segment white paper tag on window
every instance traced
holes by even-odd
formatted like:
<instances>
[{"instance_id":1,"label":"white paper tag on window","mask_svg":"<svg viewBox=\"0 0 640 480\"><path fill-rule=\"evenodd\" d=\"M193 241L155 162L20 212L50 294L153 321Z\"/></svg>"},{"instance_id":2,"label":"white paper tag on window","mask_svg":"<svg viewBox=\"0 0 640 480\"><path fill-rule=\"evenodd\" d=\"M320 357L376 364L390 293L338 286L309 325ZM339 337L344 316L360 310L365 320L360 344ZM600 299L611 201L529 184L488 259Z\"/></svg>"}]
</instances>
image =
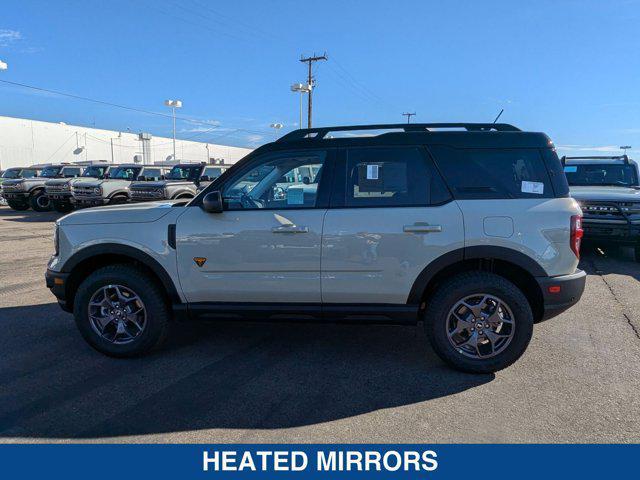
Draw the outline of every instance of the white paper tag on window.
<instances>
[{"instance_id":1,"label":"white paper tag on window","mask_svg":"<svg viewBox=\"0 0 640 480\"><path fill-rule=\"evenodd\" d=\"M522 181L521 186L521 192L525 193L529 193L542 195L544 192L544 183L540 182Z\"/></svg>"},{"instance_id":2,"label":"white paper tag on window","mask_svg":"<svg viewBox=\"0 0 640 480\"><path fill-rule=\"evenodd\" d=\"M369 180L378 180L379 178L379 165L367 165L367 171L366 178Z\"/></svg>"}]
</instances>

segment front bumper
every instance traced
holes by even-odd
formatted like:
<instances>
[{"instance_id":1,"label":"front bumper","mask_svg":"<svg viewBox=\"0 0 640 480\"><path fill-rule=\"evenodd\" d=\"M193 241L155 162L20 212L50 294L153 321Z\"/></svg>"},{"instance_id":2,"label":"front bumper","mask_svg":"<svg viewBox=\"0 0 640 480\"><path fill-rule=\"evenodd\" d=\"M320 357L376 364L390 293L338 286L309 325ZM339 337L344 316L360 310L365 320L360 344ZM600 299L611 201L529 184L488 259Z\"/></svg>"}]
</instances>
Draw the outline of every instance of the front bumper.
<instances>
[{"instance_id":1,"label":"front bumper","mask_svg":"<svg viewBox=\"0 0 640 480\"><path fill-rule=\"evenodd\" d=\"M3 190L2 195L3 197L8 200L12 200L27 201L29 196L30 195L26 192L4 192Z\"/></svg>"},{"instance_id":2,"label":"front bumper","mask_svg":"<svg viewBox=\"0 0 640 480\"><path fill-rule=\"evenodd\" d=\"M62 309L68 312L72 312L73 306L68 304L66 293L67 282L70 274L68 273L56 272L47 268L45 276L46 285L57 299L59 304Z\"/></svg>"},{"instance_id":3,"label":"front bumper","mask_svg":"<svg viewBox=\"0 0 640 480\"><path fill-rule=\"evenodd\" d=\"M108 200L101 197L86 197L88 198L80 197L72 197L72 203L79 207L89 207L102 206L107 204Z\"/></svg>"},{"instance_id":4,"label":"front bumper","mask_svg":"<svg viewBox=\"0 0 640 480\"><path fill-rule=\"evenodd\" d=\"M583 218L582 224L584 231L584 242L611 243L621 245L635 245L640 243L640 224L636 223L628 223L625 221L612 222L594 221L588 218Z\"/></svg>"},{"instance_id":5,"label":"front bumper","mask_svg":"<svg viewBox=\"0 0 640 480\"><path fill-rule=\"evenodd\" d=\"M52 193L46 192L46 196L50 199L54 201L57 201L70 202L72 197L71 193L58 192Z\"/></svg>"},{"instance_id":6,"label":"front bumper","mask_svg":"<svg viewBox=\"0 0 640 480\"><path fill-rule=\"evenodd\" d=\"M582 270L577 270L573 274L551 277L537 277L536 279L542 292L544 309L542 319L545 320L556 316L568 309L577 303L584 292L586 279L586 272Z\"/></svg>"}]
</instances>

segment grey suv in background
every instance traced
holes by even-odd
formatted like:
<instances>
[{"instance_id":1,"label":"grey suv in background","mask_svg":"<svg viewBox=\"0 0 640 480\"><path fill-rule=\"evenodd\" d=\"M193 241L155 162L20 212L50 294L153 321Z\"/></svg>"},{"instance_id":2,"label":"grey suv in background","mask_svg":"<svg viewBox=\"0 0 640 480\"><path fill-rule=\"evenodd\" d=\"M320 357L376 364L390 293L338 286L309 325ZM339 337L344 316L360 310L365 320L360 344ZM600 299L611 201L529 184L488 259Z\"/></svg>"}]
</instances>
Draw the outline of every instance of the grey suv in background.
<instances>
[{"instance_id":1,"label":"grey suv in background","mask_svg":"<svg viewBox=\"0 0 640 480\"><path fill-rule=\"evenodd\" d=\"M2 183L2 194L7 200L9 206L15 210L26 210L30 207L34 210L40 212L51 210L52 205L45 191L45 184L48 180L56 178L71 178L79 176L83 168L77 165L59 164L45 166L39 172L37 176L13 180L8 180Z\"/></svg>"},{"instance_id":2,"label":"grey suv in background","mask_svg":"<svg viewBox=\"0 0 640 480\"><path fill-rule=\"evenodd\" d=\"M585 234L584 240L593 244L627 246L633 247L636 261L640 261L640 187L637 163L625 156L562 157L562 161L572 196L579 202L583 212L583 226Z\"/></svg>"},{"instance_id":3,"label":"grey suv in background","mask_svg":"<svg viewBox=\"0 0 640 480\"><path fill-rule=\"evenodd\" d=\"M73 209L72 196L71 188L77 182L82 180L93 179L99 180L104 178L110 167L108 164L97 164L85 167L82 173L79 177L69 178L59 178L48 180L45 184L45 192L51 203L54 210L63 213L67 212Z\"/></svg>"},{"instance_id":4,"label":"grey suv in background","mask_svg":"<svg viewBox=\"0 0 640 480\"><path fill-rule=\"evenodd\" d=\"M105 178L101 180L82 180L75 183L72 187L72 195L73 203L78 207L87 207L118 204L126 203L130 198L129 187L138 177L144 177L146 181L159 181L164 174L167 168L156 166L149 166L134 164L124 164L118 166L112 167Z\"/></svg>"},{"instance_id":5,"label":"grey suv in background","mask_svg":"<svg viewBox=\"0 0 640 480\"><path fill-rule=\"evenodd\" d=\"M6 205L7 203L6 199L2 195L2 190L1 186L5 181L10 180L15 180L25 178L31 178L37 175L40 169L33 167L12 167L7 169L0 174L0 204Z\"/></svg>"},{"instance_id":6,"label":"grey suv in background","mask_svg":"<svg viewBox=\"0 0 640 480\"><path fill-rule=\"evenodd\" d=\"M147 181L145 176L139 177L138 180L145 180L133 182L130 187L130 196L132 201L143 201L177 199L190 199L195 197L205 165L204 163L184 163L173 166L171 169L160 181Z\"/></svg>"}]
</instances>

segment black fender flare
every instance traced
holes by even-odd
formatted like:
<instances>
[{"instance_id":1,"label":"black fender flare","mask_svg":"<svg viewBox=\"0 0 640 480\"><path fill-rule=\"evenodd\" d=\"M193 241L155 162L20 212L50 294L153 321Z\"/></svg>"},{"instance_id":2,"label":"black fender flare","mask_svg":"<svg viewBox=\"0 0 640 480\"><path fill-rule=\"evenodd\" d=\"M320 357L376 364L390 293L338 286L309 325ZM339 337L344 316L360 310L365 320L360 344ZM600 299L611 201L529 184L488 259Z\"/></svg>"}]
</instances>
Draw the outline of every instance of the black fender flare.
<instances>
[{"instance_id":1,"label":"black fender flare","mask_svg":"<svg viewBox=\"0 0 640 480\"><path fill-rule=\"evenodd\" d=\"M120 255L128 257L139 262L148 268L159 278L169 297L172 303L182 303L177 289L171 276L161 264L147 253L134 247L127 245L115 243L103 243L105 244L94 245L83 248L71 256L62 266L60 271L64 273L72 273L75 267L85 260L102 255Z\"/></svg>"},{"instance_id":2,"label":"black fender flare","mask_svg":"<svg viewBox=\"0 0 640 480\"><path fill-rule=\"evenodd\" d=\"M130 198L130 194L128 190L124 189L119 189L121 190L115 190L115 191L110 193L106 198L110 199L117 195L119 195L123 194L128 198Z\"/></svg>"},{"instance_id":3,"label":"black fender flare","mask_svg":"<svg viewBox=\"0 0 640 480\"><path fill-rule=\"evenodd\" d=\"M188 189L182 189L182 190L175 192L171 197L171 199L177 199L177 197L184 194L188 194L192 196L190 197L193 198L197 195L194 192Z\"/></svg>"},{"instance_id":4,"label":"black fender flare","mask_svg":"<svg viewBox=\"0 0 640 480\"><path fill-rule=\"evenodd\" d=\"M525 254L516 250L510 248L497 246L471 246L457 249L449 252L439 257L427 265L420 273L414 282L411 289L407 300L407 304L418 304L422 301L422 296L429 283L440 271L454 264L465 260L478 259L495 259L504 261L515 265L530 273L534 277L548 277L547 273L541 265L532 258Z\"/></svg>"}]
</instances>

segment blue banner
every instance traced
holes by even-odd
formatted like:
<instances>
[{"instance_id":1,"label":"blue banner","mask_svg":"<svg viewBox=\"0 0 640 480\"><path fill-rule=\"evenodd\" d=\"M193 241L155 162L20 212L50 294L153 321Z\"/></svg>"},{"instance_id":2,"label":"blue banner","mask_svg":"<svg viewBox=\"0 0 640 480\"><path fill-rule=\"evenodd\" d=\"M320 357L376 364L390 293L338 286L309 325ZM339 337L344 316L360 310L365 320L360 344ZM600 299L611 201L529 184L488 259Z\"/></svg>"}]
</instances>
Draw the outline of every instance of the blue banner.
<instances>
[{"instance_id":1,"label":"blue banner","mask_svg":"<svg viewBox=\"0 0 640 480\"><path fill-rule=\"evenodd\" d=\"M271 479L277 477L295 479L401 479L422 478L490 480L532 478L547 480L551 478L615 478L623 476L637 478L640 447L635 445L350 445L5 445L0 447L1 478L44 478L55 475L65 479L118 480L130 478L159 479L213 478L220 479Z\"/></svg>"}]
</instances>

